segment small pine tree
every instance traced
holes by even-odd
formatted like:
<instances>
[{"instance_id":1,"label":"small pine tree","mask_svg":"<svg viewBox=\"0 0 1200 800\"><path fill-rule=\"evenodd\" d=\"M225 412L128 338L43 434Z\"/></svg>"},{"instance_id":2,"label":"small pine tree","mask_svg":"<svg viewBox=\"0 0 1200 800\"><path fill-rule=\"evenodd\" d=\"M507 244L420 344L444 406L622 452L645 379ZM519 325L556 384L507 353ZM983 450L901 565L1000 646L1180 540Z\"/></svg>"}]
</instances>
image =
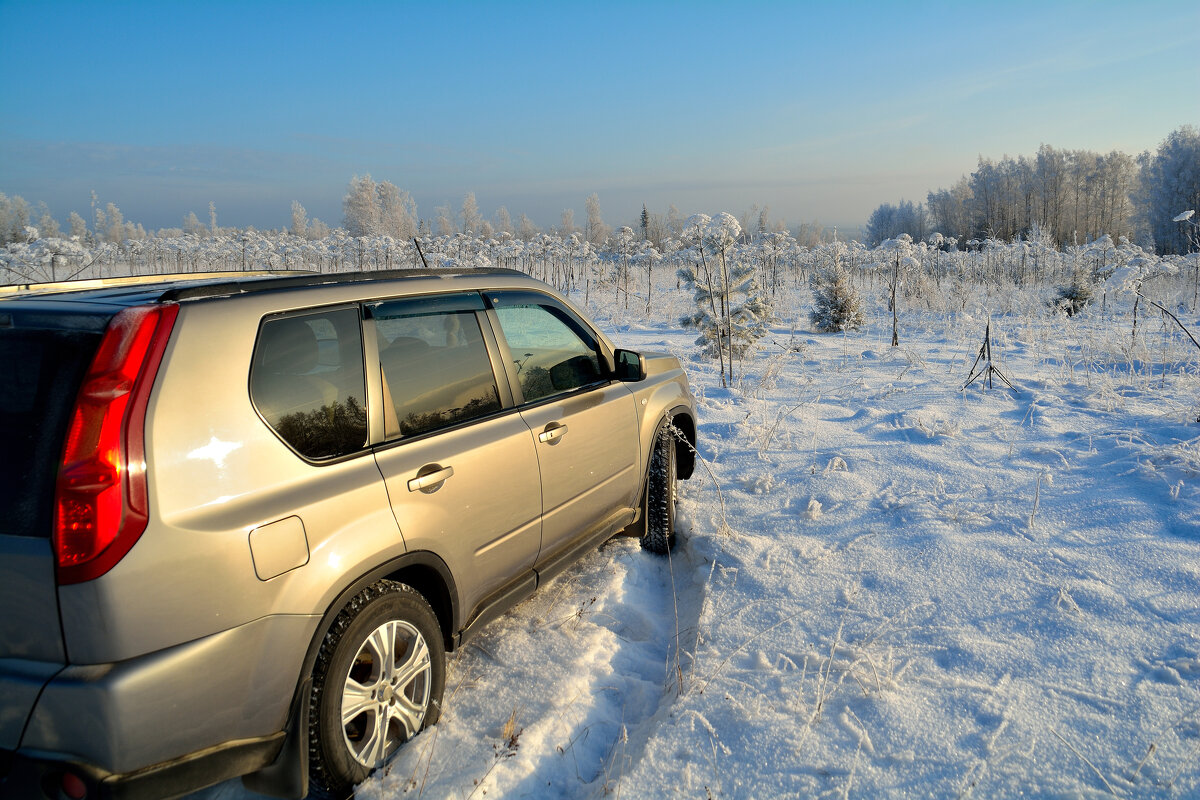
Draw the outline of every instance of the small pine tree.
<instances>
[{"instance_id":1,"label":"small pine tree","mask_svg":"<svg viewBox=\"0 0 1200 800\"><path fill-rule=\"evenodd\" d=\"M699 329L700 335L694 342L703 348L705 355L718 358L722 349L727 356L743 357L768 331L768 325L773 319L772 310L764 295L756 277L754 266L750 264L735 264L730 267L731 290L726 291L719 281L708 282L694 267L685 267L679 270L679 276L693 291L697 312L679 319L681 326ZM726 321L722 321L719 314L715 318L710 309L723 303L727 306Z\"/></svg>"},{"instance_id":2,"label":"small pine tree","mask_svg":"<svg viewBox=\"0 0 1200 800\"><path fill-rule=\"evenodd\" d=\"M814 275L810 284L814 297L814 306L810 314L810 321L820 332L838 332L858 329L866 322L861 296L851 283L848 271L839 263L835 262L832 267Z\"/></svg>"},{"instance_id":3,"label":"small pine tree","mask_svg":"<svg viewBox=\"0 0 1200 800\"><path fill-rule=\"evenodd\" d=\"M742 232L740 225L732 215L722 212L714 218L703 215L693 215L685 224L685 236L696 242L700 271L693 266L684 267L677 274L693 289L697 312L681 319L682 326L698 328L701 334L695 342L708 354L721 359L722 386L734 379L734 360L743 356L768 332L767 326L773 320L772 310L757 280L757 269L754 264L736 257L735 245Z\"/></svg>"},{"instance_id":4,"label":"small pine tree","mask_svg":"<svg viewBox=\"0 0 1200 800\"><path fill-rule=\"evenodd\" d=\"M1071 283L1058 289L1058 293L1052 304L1054 308L1062 311L1069 317L1079 313L1093 300L1093 288L1089 277L1085 269L1077 268L1073 273Z\"/></svg>"}]
</instances>

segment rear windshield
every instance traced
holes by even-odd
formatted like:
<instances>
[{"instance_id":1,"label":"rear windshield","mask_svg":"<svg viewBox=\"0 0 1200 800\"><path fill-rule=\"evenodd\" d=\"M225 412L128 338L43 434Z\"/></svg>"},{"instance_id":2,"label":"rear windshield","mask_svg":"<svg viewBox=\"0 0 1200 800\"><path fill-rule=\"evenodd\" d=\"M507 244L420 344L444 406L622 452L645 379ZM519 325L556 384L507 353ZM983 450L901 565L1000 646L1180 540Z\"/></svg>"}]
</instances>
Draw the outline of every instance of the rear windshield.
<instances>
[{"instance_id":1,"label":"rear windshield","mask_svg":"<svg viewBox=\"0 0 1200 800\"><path fill-rule=\"evenodd\" d=\"M49 537L51 533L55 484L65 436L79 386L101 338L99 333L82 331L26 330L0 327L0 535Z\"/></svg>"}]
</instances>

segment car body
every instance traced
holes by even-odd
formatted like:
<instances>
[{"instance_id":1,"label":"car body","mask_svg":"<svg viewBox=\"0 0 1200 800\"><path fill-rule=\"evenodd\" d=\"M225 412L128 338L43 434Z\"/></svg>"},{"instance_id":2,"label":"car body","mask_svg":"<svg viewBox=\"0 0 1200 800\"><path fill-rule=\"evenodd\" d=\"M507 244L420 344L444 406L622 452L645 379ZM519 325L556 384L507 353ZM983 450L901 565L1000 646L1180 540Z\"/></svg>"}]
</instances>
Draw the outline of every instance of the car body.
<instances>
[{"instance_id":1,"label":"car body","mask_svg":"<svg viewBox=\"0 0 1200 800\"><path fill-rule=\"evenodd\" d=\"M242 273L119 279L11 288L0 292L0 400L5 435L0 510L0 796L165 797L241 775L250 788L280 796L304 796L311 772L325 786L352 784L438 714L447 652L596 546L621 531L639 533L650 550L665 550L673 535L674 478L691 475L696 428L694 399L676 358L618 350L580 312L548 286L513 270L473 269L340 274ZM351 723L352 694L371 682L371 707ZM360 608L369 606L376 632L361 632ZM400 650L417 671L400 675ZM387 746L367 738L386 728Z\"/></svg>"}]
</instances>

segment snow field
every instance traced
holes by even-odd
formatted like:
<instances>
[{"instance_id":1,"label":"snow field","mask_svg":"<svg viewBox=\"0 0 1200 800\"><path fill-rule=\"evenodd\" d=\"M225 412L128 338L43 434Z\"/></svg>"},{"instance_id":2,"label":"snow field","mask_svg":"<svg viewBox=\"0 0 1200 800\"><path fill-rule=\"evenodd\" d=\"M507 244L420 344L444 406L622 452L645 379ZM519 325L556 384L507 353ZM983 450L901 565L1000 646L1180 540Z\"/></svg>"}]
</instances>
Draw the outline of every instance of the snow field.
<instances>
[{"instance_id":1,"label":"snow field","mask_svg":"<svg viewBox=\"0 0 1200 800\"><path fill-rule=\"evenodd\" d=\"M1035 291L996 293L991 328L994 363L1017 387L963 387L989 317L978 308L901 312L900 347L890 348L890 321L875 298L866 330L844 334L813 334L804 323L808 292L777 299L778 322L729 388L676 323L691 299L664 289L650 310L590 309L618 345L680 355L699 399L701 464L680 489L680 544L669 560L641 552L635 540L616 539L565 572L451 658L443 722L422 734L359 790L358 797L1036 797L1200 798L1200 353L1157 315L1141 315L1135 340L1128 307L1115 301L1070 320L1046 314ZM248 797L232 782L207 792L205 798Z\"/></svg>"}]
</instances>

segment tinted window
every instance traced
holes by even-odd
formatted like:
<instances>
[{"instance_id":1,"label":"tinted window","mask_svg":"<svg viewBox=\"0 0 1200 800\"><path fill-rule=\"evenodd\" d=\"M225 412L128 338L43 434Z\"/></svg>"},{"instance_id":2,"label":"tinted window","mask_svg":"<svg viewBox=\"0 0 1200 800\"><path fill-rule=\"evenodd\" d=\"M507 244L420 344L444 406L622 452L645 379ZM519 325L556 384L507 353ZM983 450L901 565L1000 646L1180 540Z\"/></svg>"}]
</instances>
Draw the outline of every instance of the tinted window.
<instances>
[{"instance_id":1,"label":"tinted window","mask_svg":"<svg viewBox=\"0 0 1200 800\"><path fill-rule=\"evenodd\" d=\"M0 446L0 534L49 537L51 533L56 478L64 447L64 439L80 384L101 338L101 334L70 331L0 329Z\"/></svg>"},{"instance_id":2,"label":"tinted window","mask_svg":"<svg viewBox=\"0 0 1200 800\"><path fill-rule=\"evenodd\" d=\"M490 359L476 314L484 306L477 295L383 303L372 308L372 317L375 321L385 393L385 428L388 435L411 436L474 419L500 410L501 404Z\"/></svg>"},{"instance_id":3,"label":"tinted window","mask_svg":"<svg viewBox=\"0 0 1200 800\"><path fill-rule=\"evenodd\" d=\"M502 296L494 301L496 314L504 336L509 346L524 400L529 402L591 384L601 379L603 372L595 346L580 324L557 306L532 302L505 302Z\"/></svg>"},{"instance_id":4,"label":"tinted window","mask_svg":"<svg viewBox=\"0 0 1200 800\"><path fill-rule=\"evenodd\" d=\"M358 309L339 309L325 312L271 319L264 322L260 330L251 377L251 394L256 407L276 433L302 455L314 459L330 458L354 452L364 447L367 439L364 369Z\"/></svg>"}]
</instances>

